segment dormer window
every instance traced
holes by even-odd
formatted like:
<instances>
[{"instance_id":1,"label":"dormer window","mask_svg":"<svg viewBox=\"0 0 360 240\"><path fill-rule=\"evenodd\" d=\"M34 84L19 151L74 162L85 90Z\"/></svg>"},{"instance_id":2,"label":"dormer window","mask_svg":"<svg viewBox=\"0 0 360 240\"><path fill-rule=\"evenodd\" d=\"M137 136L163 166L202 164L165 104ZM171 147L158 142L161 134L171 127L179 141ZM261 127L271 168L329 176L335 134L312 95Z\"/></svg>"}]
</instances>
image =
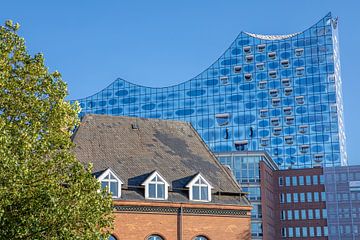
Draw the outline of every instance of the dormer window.
<instances>
[{"instance_id":1,"label":"dormer window","mask_svg":"<svg viewBox=\"0 0 360 240\"><path fill-rule=\"evenodd\" d=\"M113 198L120 198L121 196L121 185L124 183L110 170L112 169L108 169L98 177L98 182L99 180L101 182L101 186L103 189L107 189L111 194Z\"/></svg>"},{"instance_id":2,"label":"dormer window","mask_svg":"<svg viewBox=\"0 0 360 240\"><path fill-rule=\"evenodd\" d=\"M204 177L199 173L185 186L190 189L189 190L189 196L190 200L195 201L199 201L210 202L211 200L211 189L213 188L208 181L206 181Z\"/></svg>"},{"instance_id":3,"label":"dormer window","mask_svg":"<svg viewBox=\"0 0 360 240\"><path fill-rule=\"evenodd\" d=\"M155 171L144 181L142 185L145 186L145 198L147 199L162 200L166 200L168 197L168 189L169 185L161 175L156 171Z\"/></svg>"}]
</instances>

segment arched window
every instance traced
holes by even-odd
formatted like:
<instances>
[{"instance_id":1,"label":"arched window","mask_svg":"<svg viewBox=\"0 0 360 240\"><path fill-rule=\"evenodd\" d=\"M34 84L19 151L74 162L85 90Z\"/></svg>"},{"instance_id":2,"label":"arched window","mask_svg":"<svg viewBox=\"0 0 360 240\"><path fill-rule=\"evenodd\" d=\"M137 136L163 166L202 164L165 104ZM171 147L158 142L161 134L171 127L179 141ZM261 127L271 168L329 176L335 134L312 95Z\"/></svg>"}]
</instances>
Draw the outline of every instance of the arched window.
<instances>
[{"instance_id":1,"label":"arched window","mask_svg":"<svg viewBox=\"0 0 360 240\"><path fill-rule=\"evenodd\" d=\"M192 240L207 240L209 239L203 236L197 236Z\"/></svg>"},{"instance_id":2,"label":"arched window","mask_svg":"<svg viewBox=\"0 0 360 240\"><path fill-rule=\"evenodd\" d=\"M109 240L117 240L117 238L115 236L111 235L110 236L108 239Z\"/></svg>"},{"instance_id":3,"label":"arched window","mask_svg":"<svg viewBox=\"0 0 360 240\"><path fill-rule=\"evenodd\" d=\"M149 236L147 240L163 240L163 238L158 235L153 235Z\"/></svg>"}]
</instances>

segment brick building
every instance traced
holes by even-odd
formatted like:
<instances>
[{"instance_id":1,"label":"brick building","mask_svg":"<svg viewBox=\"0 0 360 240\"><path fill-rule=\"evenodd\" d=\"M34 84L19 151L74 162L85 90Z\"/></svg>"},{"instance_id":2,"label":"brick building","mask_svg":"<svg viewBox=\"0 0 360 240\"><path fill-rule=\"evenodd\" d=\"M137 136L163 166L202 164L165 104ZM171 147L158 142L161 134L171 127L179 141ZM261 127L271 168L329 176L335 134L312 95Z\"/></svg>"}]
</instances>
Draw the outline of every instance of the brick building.
<instances>
[{"instance_id":1,"label":"brick building","mask_svg":"<svg viewBox=\"0 0 360 240\"><path fill-rule=\"evenodd\" d=\"M104 187L108 187L112 194L114 201L115 227L111 239L143 240L182 240L251 239L250 228L250 203L238 185L229 169L221 165L210 151L190 124L181 122L98 115L86 115L72 138L76 146L75 151L78 159L85 164L92 162L94 174Z\"/></svg>"}]
</instances>

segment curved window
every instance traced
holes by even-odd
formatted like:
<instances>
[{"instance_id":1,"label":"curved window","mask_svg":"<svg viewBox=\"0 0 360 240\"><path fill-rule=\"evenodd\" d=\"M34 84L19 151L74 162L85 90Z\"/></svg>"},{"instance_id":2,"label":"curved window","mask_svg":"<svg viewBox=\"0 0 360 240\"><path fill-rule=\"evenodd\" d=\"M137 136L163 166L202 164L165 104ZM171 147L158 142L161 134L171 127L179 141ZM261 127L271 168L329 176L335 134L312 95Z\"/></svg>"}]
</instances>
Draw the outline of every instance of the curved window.
<instances>
[{"instance_id":1,"label":"curved window","mask_svg":"<svg viewBox=\"0 0 360 240\"><path fill-rule=\"evenodd\" d=\"M117 240L117 238L115 236L111 235L110 236L108 239L109 240Z\"/></svg>"},{"instance_id":2,"label":"curved window","mask_svg":"<svg viewBox=\"0 0 360 240\"><path fill-rule=\"evenodd\" d=\"M153 235L149 236L147 240L163 240L163 238L158 235Z\"/></svg>"},{"instance_id":3,"label":"curved window","mask_svg":"<svg viewBox=\"0 0 360 240\"><path fill-rule=\"evenodd\" d=\"M209 239L203 236L197 236L192 240L207 240Z\"/></svg>"}]
</instances>

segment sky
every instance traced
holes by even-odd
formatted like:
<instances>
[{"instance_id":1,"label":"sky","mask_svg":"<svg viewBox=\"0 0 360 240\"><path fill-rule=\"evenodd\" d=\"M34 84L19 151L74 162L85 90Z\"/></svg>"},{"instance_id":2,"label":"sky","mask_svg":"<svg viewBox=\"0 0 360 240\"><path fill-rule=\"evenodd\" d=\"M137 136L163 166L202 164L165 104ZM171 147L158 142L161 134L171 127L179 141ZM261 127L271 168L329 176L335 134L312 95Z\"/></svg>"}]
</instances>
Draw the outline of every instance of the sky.
<instances>
[{"instance_id":1,"label":"sky","mask_svg":"<svg viewBox=\"0 0 360 240\"><path fill-rule=\"evenodd\" d=\"M1 0L0 5L0 23L10 19L21 24L19 34L25 38L27 47L31 54L42 52L51 71L59 70L68 85L69 99L75 99L94 94L104 88L117 78L121 77L131 82L147 86L159 87L177 84L196 76L210 65L222 54L241 31L263 34L287 34L305 30L330 12L339 18L339 29L341 68L342 73L345 123L349 164L360 164L360 151L357 151L357 143L360 143L360 112L358 108L360 101L360 83L358 79L360 64L359 58L360 54L360 1L356 0L339 1L331 0L304 0L300 1L278 0L259 0L255 1L225 0L220 1L206 0L197 0L167 1L163 0L143 1L136 0L128 1L97 1L93 0L83 1L64 0L60 1L20 0L7 1Z\"/></svg>"}]
</instances>

